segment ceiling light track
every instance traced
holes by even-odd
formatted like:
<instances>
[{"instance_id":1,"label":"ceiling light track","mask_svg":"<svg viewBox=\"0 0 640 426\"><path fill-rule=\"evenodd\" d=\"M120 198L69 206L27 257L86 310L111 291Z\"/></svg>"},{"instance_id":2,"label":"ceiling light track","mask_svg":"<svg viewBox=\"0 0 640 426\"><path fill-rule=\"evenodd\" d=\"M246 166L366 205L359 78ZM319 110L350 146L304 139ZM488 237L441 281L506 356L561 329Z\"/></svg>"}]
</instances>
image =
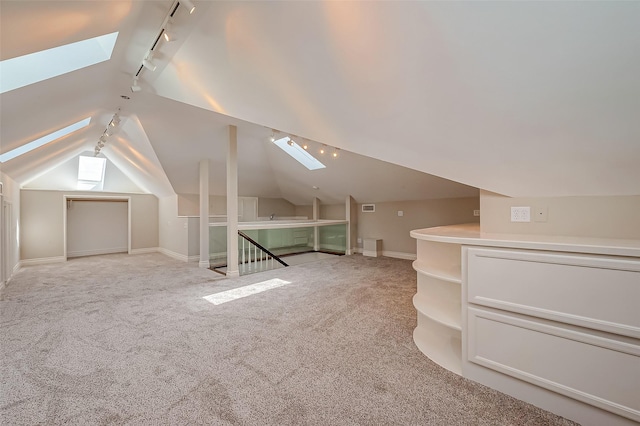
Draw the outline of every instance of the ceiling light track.
<instances>
[{"instance_id":1,"label":"ceiling light track","mask_svg":"<svg viewBox=\"0 0 640 426\"><path fill-rule=\"evenodd\" d=\"M169 10L162 23L159 31L152 45L145 55L139 67L133 76L133 83L131 87L131 92L137 92L141 90L141 87L138 80L144 70L155 71L158 65L153 62L153 57L159 46L160 41L170 42L175 40L175 32L174 32L172 19L180 7L183 6L190 15L195 11L195 6L190 0L174 0Z\"/></svg>"},{"instance_id":2,"label":"ceiling light track","mask_svg":"<svg viewBox=\"0 0 640 426\"><path fill-rule=\"evenodd\" d=\"M94 157L97 157L105 146L108 140L108 137L112 136L116 131L121 121L120 114L120 107L114 114L112 118L108 123L105 129L99 139L94 149Z\"/></svg>"}]
</instances>

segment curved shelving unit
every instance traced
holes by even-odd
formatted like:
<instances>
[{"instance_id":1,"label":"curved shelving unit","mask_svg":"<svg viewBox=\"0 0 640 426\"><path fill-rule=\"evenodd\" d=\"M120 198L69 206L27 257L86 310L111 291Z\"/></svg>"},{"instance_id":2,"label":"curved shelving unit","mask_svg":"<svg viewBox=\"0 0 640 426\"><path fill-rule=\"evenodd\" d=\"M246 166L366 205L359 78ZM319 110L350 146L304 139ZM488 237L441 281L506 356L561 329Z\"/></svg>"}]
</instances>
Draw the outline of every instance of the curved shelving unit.
<instances>
[{"instance_id":1,"label":"curved shelving unit","mask_svg":"<svg viewBox=\"0 0 640 426\"><path fill-rule=\"evenodd\" d=\"M413 334L415 345L430 359L444 368L460 375L462 371L461 355L462 351L461 338L461 246L457 244L451 244L438 241L430 241L419 239L417 243L417 260L412 264L417 273L417 292L413 299L413 304L417 311L417 325Z\"/></svg>"},{"instance_id":2,"label":"curved shelving unit","mask_svg":"<svg viewBox=\"0 0 640 426\"><path fill-rule=\"evenodd\" d=\"M437 266L431 267L424 263L418 260L413 262L413 268L418 272L431 277L445 281L461 284L461 274L459 265L451 265L440 267Z\"/></svg>"}]
</instances>

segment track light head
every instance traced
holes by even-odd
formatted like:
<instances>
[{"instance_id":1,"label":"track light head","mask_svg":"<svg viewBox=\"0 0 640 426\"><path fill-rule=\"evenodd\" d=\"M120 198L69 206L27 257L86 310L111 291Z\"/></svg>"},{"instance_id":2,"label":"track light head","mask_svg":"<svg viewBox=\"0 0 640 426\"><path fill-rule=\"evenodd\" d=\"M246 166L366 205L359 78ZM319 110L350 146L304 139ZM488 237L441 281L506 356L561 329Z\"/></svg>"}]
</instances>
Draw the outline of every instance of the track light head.
<instances>
[{"instance_id":1,"label":"track light head","mask_svg":"<svg viewBox=\"0 0 640 426\"><path fill-rule=\"evenodd\" d=\"M172 29L172 25L171 21L167 21L166 25L164 26L162 35L166 42L170 42L175 41L175 34L173 30Z\"/></svg>"},{"instance_id":2,"label":"track light head","mask_svg":"<svg viewBox=\"0 0 640 426\"><path fill-rule=\"evenodd\" d=\"M155 71L157 67L152 58L152 54L149 54L142 62L144 67L151 71Z\"/></svg>"},{"instance_id":3,"label":"track light head","mask_svg":"<svg viewBox=\"0 0 640 426\"><path fill-rule=\"evenodd\" d=\"M131 91L133 92L137 92L141 91L141 88L138 83L138 77L134 77L133 81L133 85L131 87Z\"/></svg>"},{"instance_id":4,"label":"track light head","mask_svg":"<svg viewBox=\"0 0 640 426\"><path fill-rule=\"evenodd\" d=\"M190 14L192 14L195 9L195 5L189 0L181 0L178 2L182 5L184 5L189 13Z\"/></svg>"}]
</instances>

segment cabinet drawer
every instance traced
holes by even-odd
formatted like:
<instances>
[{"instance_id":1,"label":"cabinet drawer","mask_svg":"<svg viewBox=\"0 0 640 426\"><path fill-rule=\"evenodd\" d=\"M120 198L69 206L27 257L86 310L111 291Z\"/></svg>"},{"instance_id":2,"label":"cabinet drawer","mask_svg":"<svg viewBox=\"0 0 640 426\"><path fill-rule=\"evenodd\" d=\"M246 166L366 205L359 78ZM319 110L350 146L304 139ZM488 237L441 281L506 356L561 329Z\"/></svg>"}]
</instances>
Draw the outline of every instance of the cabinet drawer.
<instances>
[{"instance_id":1,"label":"cabinet drawer","mask_svg":"<svg viewBox=\"0 0 640 426\"><path fill-rule=\"evenodd\" d=\"M587 334L559 325L555 326L520 316L503 314L482 309L470 308L468 318L468 360L483 366L587 403L636 421L640 420L640 346L624 340L629 338L610 339Z\"/></svg>"},{"instance_id":2,"label":"cabinet drawer","mask_svg":"<svg viewBox=\"0 0 640 426\"><path fill-rule=\"evenodd\" d=\"M508 250L477 248L466 248L466 264L467 302L492 307L633 337L640 338L640 261L636 259L601 256L594 256L520 250Z\"/></svg>"}]
</instances>

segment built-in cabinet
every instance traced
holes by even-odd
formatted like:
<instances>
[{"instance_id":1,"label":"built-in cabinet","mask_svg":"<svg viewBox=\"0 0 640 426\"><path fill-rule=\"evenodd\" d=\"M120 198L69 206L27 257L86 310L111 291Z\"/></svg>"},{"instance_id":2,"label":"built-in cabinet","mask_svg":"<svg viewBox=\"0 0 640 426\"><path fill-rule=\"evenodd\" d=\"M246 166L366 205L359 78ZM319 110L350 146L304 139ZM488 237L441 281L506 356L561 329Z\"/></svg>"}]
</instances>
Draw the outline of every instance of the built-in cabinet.
<instances>
[{"instance_id":1,"label":"built-in cabinet","mask_svg":"<svg viewBox=\"0 0 640 426\"><path fill-rule=\"evenodd\" d=\"M456 373L461 375L461 332L462 328L461 309L461 268L460 245L429 241L419 239L417 260L412 264L417 273L417 292L413 299L413 303L417 311L417 326L413 332L414 341L421 351L438 364Z\"/></svg>"},{"instance_id":2,"label":"built-in cabinet","mask_svg":"<svg viewBox=\"0 0 640 426\"><path fill-rule=\"evenodd\" d=\"M417 260L413 263L417 273L417 290L414 300L418 318L414 338L417 347L434 362L454 372L583 424L636 424L640 418L640 241L606 240L526 236L483 235L476 224L413 230L411 234L417 241Z\"/></svg>"}]
</instances>

